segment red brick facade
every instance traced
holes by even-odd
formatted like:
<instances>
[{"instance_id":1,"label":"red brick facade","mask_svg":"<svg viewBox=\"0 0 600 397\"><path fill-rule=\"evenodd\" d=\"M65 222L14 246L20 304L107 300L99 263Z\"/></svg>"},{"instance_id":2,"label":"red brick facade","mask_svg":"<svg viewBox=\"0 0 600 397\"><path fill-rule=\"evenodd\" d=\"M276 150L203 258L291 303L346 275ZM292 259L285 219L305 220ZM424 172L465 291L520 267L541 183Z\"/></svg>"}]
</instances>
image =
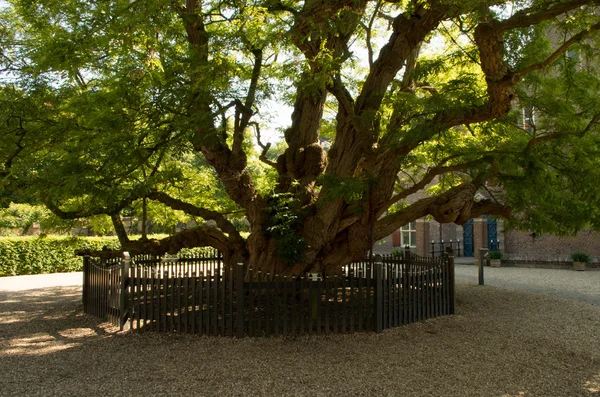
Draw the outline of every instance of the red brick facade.
<instances>
[{"instance_id":1,"label":"red brick facade","mask_svg":"<svg viewBox=\"0 0 600 397\"><path fill-rule=\"evenodd\" d=\"M579 251L584 252L591 256L594 262L600 261L600 233L590 231L580 232L577 236L571 237L561 237L549 235L537 235L533 233L513 230L505 232L505 259L520 260L566 261L568 261L571 253Z\"/></svg>"}]
</instances>

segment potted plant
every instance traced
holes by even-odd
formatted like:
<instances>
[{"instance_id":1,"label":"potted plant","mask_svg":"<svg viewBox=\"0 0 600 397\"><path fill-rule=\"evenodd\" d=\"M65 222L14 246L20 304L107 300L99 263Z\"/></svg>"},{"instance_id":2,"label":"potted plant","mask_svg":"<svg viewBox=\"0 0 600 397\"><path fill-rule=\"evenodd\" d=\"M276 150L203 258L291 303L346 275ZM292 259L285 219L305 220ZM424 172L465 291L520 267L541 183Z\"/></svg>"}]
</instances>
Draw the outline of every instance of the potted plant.
<instances>
[{"instance_id":1,"label":"potted plant","mask_svg":"<svg viewBox=\"0 0 600 397\"><path fill-rule=\"evenodd\" d=\"M495 267L500 267L501 265L501 260L503 256L502 252L498 251L490 251L488 256L490 260L490 266Z\"/></svg>"},{"instance_id":2,"label":"potted plant","mask_svg":"<svg viewBox=\"0 0 600 397\"><path fill-rule=\"evenodd\" d=\"M586 265L590 260L590 256L583 252L573 252L570 257L573 262L573 266L574 270L581 271L587 270L586 269Z\"/></svg>"}]
</instances>

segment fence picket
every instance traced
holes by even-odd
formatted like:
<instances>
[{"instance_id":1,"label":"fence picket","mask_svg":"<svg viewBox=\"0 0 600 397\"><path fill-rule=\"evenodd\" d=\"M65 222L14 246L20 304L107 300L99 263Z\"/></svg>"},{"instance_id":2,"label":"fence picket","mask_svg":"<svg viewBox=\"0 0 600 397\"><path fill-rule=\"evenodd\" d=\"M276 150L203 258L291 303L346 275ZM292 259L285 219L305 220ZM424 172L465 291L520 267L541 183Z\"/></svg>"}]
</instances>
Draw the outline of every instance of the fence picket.
<instances>
[{"instance_id":1,"label":"fence picket","mask_svg":"<svg viewBox=\"0 0 600 397\"><path fill-rule=\"evenodd\" d=\"M363 328L363 324L364 304L363 294L364 290L363 284L362 262L358 268L358 276L356 282L356 287L357 291L356 295L357 305L357 330L362 332Z\"/></svg>"},{"instance_id":2,"label":"fence picket","mask_svg":"<svg viewBox=\"0 0 600 397\"><path fill-rule=\"evenodd\" d=\"M422 263L419 264L418 283L417 282L418 290L418 304L419 316L418 321L420 321L424 320L424 314L423 316L424 310L424 287L423 289L424 284L423 280L424 272L424 267Z\"/></svg>"},{"instance_id":3,"label":"fence picket","mask_svg":"<svg viewBox=\"0 0 600 397\"><path fill-rule=\"evenodd\" d=\"M224 267L221 261L219 260L218 265L220 277L220 289L221 317L220 316L221 322L221 336L226 336L226 302L225 298L226 294L226 287L225 274Z\"/></svg>"},{"instance_id":4,"label":"fence picket","mask_svg":"<svg viewBox=\"0 0 600 397\"><path fill-rule=\"evenodd\" d=\"M414 274L416 265L412 264L408 264L408 282L407 286L408 298L408 324L415 323L415 292L414 287L415 283L414 281L415 277Z\"/></svg>"},{"instance_id":5,"label":"fence picket","mask_svg":"<svg viewBox=\"0 0 600 397\"><path fill-rule=\"evenodd\" d=\"M228 309L227 327L230 338L234 336L233 313L234 304L233 303L233 290L234 286L233 281L234 280L233 273L233 268L231 267L229 268L228 291L228 300L229 304Z\"/></svg>"},{"instance_id":6,"label":"fence picket","mask_svg":"<svg viewBox=\"0 0 600 397\"><path fill-rule=\"evenodd\" d=\"M304 335L305 331L305 316L306 318L305 311L305 292L306 282L304 276L300 276L300 280L299 284L300 288L299 309L299 335Z\"/></svg>"},{"instance_id":7,"label":"fence picket","mask_svg":"<svg viewBox=\"0 0 600 397\"><path fill-rule=\"evenodd\" d=\"M248 326L248 336L254 336L253 332L254 326L254 312L252 309L255 305L255 290L252 288L254 279L253 270L251 266L248 270L248 279L249 281L247 285L248 286L247 290L248 298L246 304L248 306L248 310L244 312L248 315L246 319Z\"/></svg>"},{"instance_id":8,"label":"fence picket","mask_svg":"<svg viewBox=\"0 0 600 397\"><path fill-rule=\"evenodd\" d=\"M237 314L236 323L236 336L241 339L244 335L244 320L245 322L244 313L244 266L243 262L239 262L236 267L236 277L235 281L236 285L236 316Z\"/></svg>"},{"instance_id":9,"label":"fence picket","mask_svg":"<svg viewBox=\"0 0 600 397\"><path fill-rule=\"evenodd\" d=\"M216 336L218 335L218 288L220 275L218 274L218 270L216 260L213 264L213 279L212 277L213 285L213 315L212 319L213 331L213 335Z\"/></svg>"},{"instance_id":10,"label":"fence picket","mask_svg":"<svg viewBox=\"0 0 600 397\"><path fill-rule=\"evenodd\" d=\"M191 290L191 299L192 310L191 317L191 333L194 334L196 333L196 323L198 310L197 309L197 298L196 291L198 275L197 270L197 265L198 264L194 263L191 269L191 283L192 281Z\"/></svg>"},{"instance_id":11,"label":"fence picket","mask_svg":"<svg viewBox=\"0 0 600 397\"><path fill-rule=\"evenodd\" d=\"M154 331L154 313L155 307L154 303L155 295L155 287L154 283L155 279L154 277L155 273L154 265L149 266L150 280L149 299L150 297L149 308L149 331Z\"/></svg>"},{"instance_id":12,"label":"fence picket","mask_svg":"<svg viewBox=\"0 0 600 397\"><path fill-rule=\"evenodd\" d=\"M140 327L141 321L141 293L142 277L140 265L136 264L135 263L134 268L135 273L134 277L136 281L136 290L134 295L135 297L135 307L136 329L138 332L142 328Z\"/></svg>"},{"instance_id":13,"label":"fence picket","mask_svg":"<svg viewBox=\"0 0 600 397\"><path fill-rule=\"evenodd\" d=\"M438 267L436 267L436 289L437 303L436 310L437 316L440 316L444 314L442 306L443 303L441 291L442 282L441 277L443 274L442 268Z\"/></svg>"},{"instance_id":14,"label":"fence picket","mask_svg":"<svg viewBox=\"0 0 600 397\"><path fill-rule=\"evenodd\" d=\"M272 292L273 302L273 334L277 335L281 334L280 321L281 302L280 289L280 284L281 286L279 275L276 273L273 278L273 288Z\"/></svg>"},{"instance_id":15,"label":"fence picket","mask_svg":"<svg viewBox=\"0 0 600 397\"><path fill-rule=\"evenodd\" d=\"M290 289L289 300L290 301L289 312L288 311L290 322L290 333L296 336L299 332L298 326L299 322L298 312L297 309L299 302L297 302L297 298L300 293L299 281L296 276L297 275L292 275L291 281L289 285Z\"/></svg>"},{"instance_id":16,"label":"fence picket","mask_svg":"<svg viewBox=\"0 0 600 397\"><path fill-rule=\"evenodd\" d=\"M271 335L270 328L272 325L270 317L271 316L270 299L270 288L269 281L270 273L263 273L262 278L261 286L262 296L261 300L263 309L263 316L262 320L264 324L262 327L262 330L265 336L269 337Z\"/></svg>"},{"instance_id":17,"label":"fence picket","mask_svg":"<svg viewBox=\"0 0 600 397\"><path fill-rule=\"evenodd\" d=\"M175 327L175 277L174 270L169 267L169 284L170 308L169 313L170 311L169 323L170 327L169 331L174 333Z\"/></svg>"},{"instance_id":18,"label":"fence picket","mask_svg":"<svg viewBox=\"0 0 600 397\"><path fill-rule=\"evenodd\" d=\"M257 280L255 284L256 288L256 292L255 296L256 300L256 306L258 309L256 312L256 331L259 336L262 329L263 329L262 324L262 319L264 312L261 308L264 308L264 305L262 304L263 298L262 281L263 277L263 273L259 270L257 273Z\"/></svg>"},{"instance_id":19,"label":"fence picket","mask_svg":"<svg viewBox=\"0 0 600 397\"><path fill-rule=\"evenodd\" d=\"M322 329L323 325L322 316L323 318L323 305L324 283L324 278L320 276L316 283L315 287L316 293L316 334L321 335L323 331Z\"/></svg>"},{"instance_id":20,"label":"fence picket","mask_svg":"<svg viewBox=\"0 0 600 397\"><path fill-rule=\"evenodd\" d=\"M388 286L389 302L388 306L389 310L388 319L388 328L394 327L396 308L395 296L396 294L395 280L394 271L394 267L392 262L386 264L388 271L388 279L389 277Z\"/></svg>"},{"instance_id":21,"label":"fence picket","mask_svg":"<svg viewBox=\"0 0 600 397\"><path fill-rule=\"evenodd\" d=\"M288 335L289 330L288 329L289 324L288 311L288 297L289 287L292 283L288 281L287 275L284 275L283 279L282 292L283 296L281 309L282 311L282 328L283 326L282 332L284 337Z\"/></svg>"},{"instance_id":22,"label":"fence picket","mask_svg":"<svg viewBox=\"0 0 600 397\"><path fill-rule=\"evenodd\" d=\"M376 294L375 303L375 325L374 330L378 333L382 332L383 326L383 302L382 279L382 267L381 258L378 254L375 259L375 296Z\"/></svg>"}]
</instances>

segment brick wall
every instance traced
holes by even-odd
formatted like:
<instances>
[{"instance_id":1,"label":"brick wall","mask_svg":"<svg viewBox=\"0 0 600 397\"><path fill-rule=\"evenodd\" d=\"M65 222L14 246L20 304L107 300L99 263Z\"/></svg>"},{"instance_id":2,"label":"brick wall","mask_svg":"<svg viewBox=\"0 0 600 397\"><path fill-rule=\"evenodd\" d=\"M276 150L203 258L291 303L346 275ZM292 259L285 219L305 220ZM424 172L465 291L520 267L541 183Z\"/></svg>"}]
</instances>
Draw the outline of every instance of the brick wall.
<instances>
[{"instance_id":1,"label":"brick wall","mask_svg":"<svg viewBox=\"0 0 600 397\"><path fill-rule=\"evenodd\" d=\"M577 236L571 237L561 237L550 235L535 235L530 232L511 230L505 232L504 246L506 259L515 260L565 261L569 261L569 255L574 252L581 251L586 253L591 256L594 262L600 262L600 233L590 231L580 232Z\"/></svg>"},{"instance_id":2,"label":"brick wall","mask_svg":"<svg viewBox=\"0 0 600 397\"><path fill-rule=\"evenodd\" d=\"M425 221L425 219L418 219L416 222L417 239L416 240L416 254L427 256L429 249L428 251L429 244L431 240L430 233L431 226L430 222Z\"/></svg>"},{"instance_id":3,"label":"brick wall","mask_svg":"<svg viewBox=\"0 0 600 397\"><path fill-rule=\"evenodd\" d=\"M401 247L393 247L392 242L392 237L391 235L387 237L376 242L373 247L373 253L376 254L390 254L394 249L398 249Z\"/></svg>"},{"instance_id":4,"label":"brick wall","mask_svg":"<svg viewBox=\"0 0 600 397\"><path fill-rule=\"evenodd\" d=\"M437 221L433 220L429 222L430 226L429 239L430 239L429 244L433 239L436 243L441 241L442 239L447 242L451 240L455 241L464 237L458 236L457 231L456 224L452 223L443 224L440 230L440 225ZM441 239L440 236L440 232L441 231Z\"/></svg>"}]
</instances>

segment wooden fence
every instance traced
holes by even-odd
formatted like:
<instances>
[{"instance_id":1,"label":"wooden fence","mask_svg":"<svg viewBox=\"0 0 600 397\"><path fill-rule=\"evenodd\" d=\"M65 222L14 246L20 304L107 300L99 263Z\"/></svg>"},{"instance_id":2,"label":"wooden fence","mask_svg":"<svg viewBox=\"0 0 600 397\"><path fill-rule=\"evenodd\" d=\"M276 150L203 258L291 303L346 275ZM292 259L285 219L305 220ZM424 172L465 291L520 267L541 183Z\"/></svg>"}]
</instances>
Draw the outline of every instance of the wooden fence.
<instances>
[{"instance_id":1,"label":"wooden fence","mask_svg":"<svg viewBox=\"0 0 600 397\"><path fill-rule=\"evenodd\" d=\"M166 259L162 258L142 257L129 258L127 253L121 260L105 260L84 257L84 286L83 293L84 311L108 321L124 329L144 331L170 332L243 337L247 336L294 335L340 333L360 331L377 331L454 313L454 264L452 255L436 258L427 258L405 253L404 258L388 257L377 257L374 263L358 262L341 268L339 273L332 276L308 275L296 277L288 277L253 271L241 263L225 272L221 256Z\"/></svg>"}]
</instances>

